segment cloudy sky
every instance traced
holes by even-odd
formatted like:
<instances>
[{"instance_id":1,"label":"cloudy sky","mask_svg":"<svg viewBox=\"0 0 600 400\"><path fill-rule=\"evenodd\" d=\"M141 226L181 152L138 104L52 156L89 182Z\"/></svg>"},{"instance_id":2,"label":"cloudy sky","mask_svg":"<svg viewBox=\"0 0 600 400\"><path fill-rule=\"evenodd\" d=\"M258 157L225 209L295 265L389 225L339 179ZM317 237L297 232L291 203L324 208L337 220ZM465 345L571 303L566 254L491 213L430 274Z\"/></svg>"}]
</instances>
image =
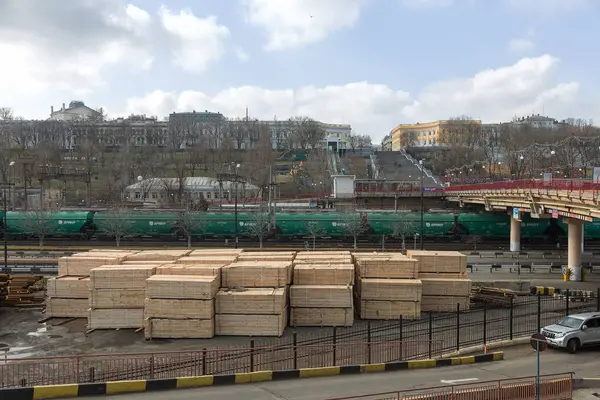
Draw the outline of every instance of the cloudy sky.
<instances>
[{"instance_id":1,"label":"cloudy sky","mask_svg":"<svg viewBox=\"0 0 600 400\"><path fill-rule=\"evenodd\" d=\"M600 0L155 0L85 0L52 2L45 0L0 0L0 106L11 106L17 115L27 118L47 118L50 108L77 98L93 108L104 107L111 118L138 112L163 117L174 111L197 110L219 111L228 116L243 116L247 106L252 117L267 119L306 115L325 122L351 123L356 132L370 134L377 142L398 123L416 123L467 114L491 123L533 113L545 114L558 118L575 117L600 119Z\"/></svg>"}]
</instances>

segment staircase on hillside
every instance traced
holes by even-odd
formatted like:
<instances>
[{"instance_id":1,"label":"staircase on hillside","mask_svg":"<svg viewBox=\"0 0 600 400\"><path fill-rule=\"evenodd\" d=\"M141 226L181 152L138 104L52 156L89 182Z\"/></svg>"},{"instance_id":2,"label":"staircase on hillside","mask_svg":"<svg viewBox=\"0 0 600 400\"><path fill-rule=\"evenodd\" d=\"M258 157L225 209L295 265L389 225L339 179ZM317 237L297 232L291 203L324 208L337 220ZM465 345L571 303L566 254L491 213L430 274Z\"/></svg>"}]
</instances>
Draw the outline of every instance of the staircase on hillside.
<instances>
[{"instance_id":1,"label":"staircase on hillside","mask_svg":"<svg viewBox=\"0 0 600 400\"><path fill-rule=\"evenodd\" d=\"M421 170L422 166L415 160L404 152L391 151L376 152L376 158L379 169L379 179L396 180L420 180L422 172L424 179L423 186L440 186L439 181L427 169L423 168L423 172Z\"/></svg>"}]
</instances>

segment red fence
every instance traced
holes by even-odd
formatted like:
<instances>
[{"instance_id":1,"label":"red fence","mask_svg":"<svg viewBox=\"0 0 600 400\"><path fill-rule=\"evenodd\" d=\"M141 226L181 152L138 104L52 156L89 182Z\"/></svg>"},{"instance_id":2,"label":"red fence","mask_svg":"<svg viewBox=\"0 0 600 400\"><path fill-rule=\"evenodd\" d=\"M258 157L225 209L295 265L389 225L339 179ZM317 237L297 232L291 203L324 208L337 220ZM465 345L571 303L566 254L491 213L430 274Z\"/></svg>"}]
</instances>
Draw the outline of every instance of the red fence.
<instances>
[{"instance_id":1,"label":"red fence","mask_svg":"<svg viewBox=\"0 0 600 400\"><path fill-rule=\"evenodd\" d=\"M205 349L198 351L186 351L174 352L80 355L19 359L7 359L5 364L0 364L0 387L24 387L43 385L102 382L120 380L155 379L240 373L268 370L282 370L390 362L395 361L424 359L441 356L443 350L441 341L416 340L406 341L354 342L291 346L278 346L220 349Z\"/></svg>"},{"instance_id":2,"label":"red fence","mask_svg":"<svg viewBox=\"0 0 600 400\"><path fill-rule=\"evenodd\" d=\"M550 181L546 181L537 179L531 179L527 180L501 181L483 183L459 185L453 185L445 188L445 192L450 192L480 190L496 190L519 189L561 190L562 191L591 191L600 190L600 184L589 180L563 179L555 179Z\"/></svg>"},{"instance_id":3,"label":"red fence","mask_svg":"<svg viewBox=\"0 0 600 400\"><path fill-rule=\"evenodd\" d=\"M326 400L445 400L449 399L456 400L481 400L492 399L537 400L537 376L526 377L447 386L441 386L408 390L360 395L345 397L331 398ZM540 376L540 400L571 400L573 395L573 374L568 372L563 374L546 375Z\"/></svg>"}]
</instances>

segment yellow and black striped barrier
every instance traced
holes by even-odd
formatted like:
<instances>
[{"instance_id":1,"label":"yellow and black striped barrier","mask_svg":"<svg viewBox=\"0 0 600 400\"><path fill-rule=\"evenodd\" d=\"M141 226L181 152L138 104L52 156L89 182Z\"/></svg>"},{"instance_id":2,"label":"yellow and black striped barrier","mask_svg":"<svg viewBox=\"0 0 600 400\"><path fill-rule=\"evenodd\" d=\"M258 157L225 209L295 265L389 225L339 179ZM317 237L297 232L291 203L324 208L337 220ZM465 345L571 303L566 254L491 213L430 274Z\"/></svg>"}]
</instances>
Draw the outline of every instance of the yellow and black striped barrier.
<instances>
[{"instance_id":1,"label":"yellow and black striped barrier","mask_svg":"<svg viewBox=\"0 0 600 400\"><path fill-rule=\"evenodd\" d=\"M530 289L530 293L533 295L549 296L553 296L555 294L560 294L562 289L553 287L537 286L531 286Z\"/></svg>"},{"instance_id":2,"label":"yellow and black striped barrier","mask_svg":"<svg viewBox=\"0 0 600 400\"><path fill-rule=\"evenodd\" d=\"M0 400L31 400L106 395L169 390L183 388L196 388L210 386L239 384L302 378L318 377L394 371L442 367L498 361L503 360L504 352L497 352L479 355L432 360L403 361L386 363L299 369L276 371L263 371L244 373L150 380L135 380L100 383L69 384L63 385L0 389Z\"/></svg>"}]
</instances>

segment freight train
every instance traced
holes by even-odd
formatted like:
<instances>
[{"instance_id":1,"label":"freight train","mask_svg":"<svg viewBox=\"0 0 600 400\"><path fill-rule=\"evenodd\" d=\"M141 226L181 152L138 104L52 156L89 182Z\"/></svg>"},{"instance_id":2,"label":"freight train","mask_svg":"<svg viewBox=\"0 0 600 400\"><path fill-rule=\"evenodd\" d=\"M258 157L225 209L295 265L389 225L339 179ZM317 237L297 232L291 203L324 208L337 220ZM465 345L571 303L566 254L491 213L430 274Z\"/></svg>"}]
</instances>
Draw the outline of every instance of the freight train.
<instances>
[{"instance_id":1,"label":"freight train","mask_svg":"<svg viewBox=\"0 0 600 400\"><path fill-rule=\"evenodd\" d=\"M64 211L39 213L14 211L6 214L8 240L19 240L43 236L47 238L70 238L75 240L112 239L117 226L125 238L153 238L165 240L176 240L185 236L181 223L181 214L174 211L159 212L135 211L119 214L108 212ZM510 218L507 214L489 213L436 213L423 214L423 239L439 241L463 240L475 237L490 240L509 240ZM344 215L339 212L278 212L274 214L273 227L267 237L283 241L312 237L311 232L318 231L318 237L336 239L350 239L350 235ZM416 213L365 212L360 214L364 223L361 238L381 239L384 235L389 237L404 234L408 239L421 232L421 215ZM197 214L202 222L187 225L194 239L227 239L235 237L236 214L230 212L208 212ZM562 221L555 219L537 219L525 218L522 223L521 235L522 241L556 241L565 235L567 228ZM256 214L240 211L237 215L237 235L241 238L253 236L252 226L256 223ZM587 240L600 239L600 220L585 224L585 236Z\"/></svg>"}]
</instances>

